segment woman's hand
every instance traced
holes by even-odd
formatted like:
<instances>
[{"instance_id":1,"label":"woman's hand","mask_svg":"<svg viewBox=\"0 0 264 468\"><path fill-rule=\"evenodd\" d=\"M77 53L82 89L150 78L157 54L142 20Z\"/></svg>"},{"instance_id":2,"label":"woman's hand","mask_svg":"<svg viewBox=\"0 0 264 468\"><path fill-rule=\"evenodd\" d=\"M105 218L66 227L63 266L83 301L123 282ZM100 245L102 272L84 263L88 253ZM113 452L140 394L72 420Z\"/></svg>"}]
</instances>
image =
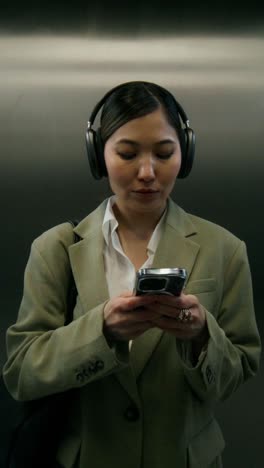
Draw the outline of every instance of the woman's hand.
<instances>
[{"instance_id":1,"label":"woman's hand","mask_svg":"<svg viewBox=\"0 0 264 468\"><path fill-rule=\"evenodd\" d=\"M183 340L192 340L194 350L197 355L208 340L208 333L206 321L205 312L195 295L186 295L182 293L179 297L163 295L150 295L134 296L132 292L126 292L108 301L105 306L104 311L104 334L108 340L132 340L146 331L151 328L157 327L173 335L177 338Z\"/></svg>"},{"instance_id":2,"label":"woman's hand","mask_svg":"<svg viewBox=\"0 0 264 468\"><path fill-rule=\"evenodd\" d=\"M151 312L152 310L159 315L152 319L152 324L172 334L177 338L183 340L191 340L198 344L204 345L208 339L208 333L204 308L201 305L197 297L193 295L186 295L182 293L179 297L163 295L155 296L155 302L146 306L146 310Z\"/></svg>"},{"instance_id":3,"label":"woman's hand","mask_svg":"<svg viewBox=\"0 0 264 468\"><path fill-rule=\"evenodd\" d=\"M160 317L159 313L155 311L154 303L156 296L134 296L132 292L126 292L114 298L113 298L106 303L104 310L104 334L109 341L114 340L132 340L143 333L147 330L156 326L155 321Z\"/></svg>"}]
</instances>

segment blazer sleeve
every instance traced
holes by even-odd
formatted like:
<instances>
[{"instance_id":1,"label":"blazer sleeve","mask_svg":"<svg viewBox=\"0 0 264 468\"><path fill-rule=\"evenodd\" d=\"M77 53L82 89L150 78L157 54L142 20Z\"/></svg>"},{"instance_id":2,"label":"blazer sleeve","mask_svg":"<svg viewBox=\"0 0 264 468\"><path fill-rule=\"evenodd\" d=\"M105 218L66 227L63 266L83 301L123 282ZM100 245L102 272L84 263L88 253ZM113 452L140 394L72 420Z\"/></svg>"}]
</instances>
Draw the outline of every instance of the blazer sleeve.
<instances>
[{"instance_id":1,"label":"blazer sleeve","mask_svg":"<svg viewBox=\"0 0 264 468\"><path fill-rule=\"evenodd\" d=\"M177 347L182 360L185 376L196 395L202 400L209 400L216 401L225 399L235 391L241 383L250 377L255 375L258 369L261 349L260 340L255 318L250 270L244 241L239 242L224 272L224 281L222 301L217 317L212 312L205 309L207 324L209 332L209 339L206 347L200 354L197 364L193 367L188 358L191 352L191 343L177 341Z\"/></svg>"},{"instance_id":2,"label":"blazer sleeve","mask_svg":"<svg viewBox=\"0 0 264 468\"><path fill-rule=\"evenodd\" d=\"M128 346L121 343L111 349L103 333L103 310L104 304L99 304L66 326L64 324L70 273L70 268L67 247L63 241L54 238L55 227L52 232L47 236L46 249L50 249L46 259L43 255L45 248L38 249L39 239L33 242L28 262L25 271L23 296L16 323L7 330L7 351L8 359L3 369L3 378L9 391L16 400L30 400L82 386L120 370L127 366L129 358Z\"/></svg>"}]
</instances>

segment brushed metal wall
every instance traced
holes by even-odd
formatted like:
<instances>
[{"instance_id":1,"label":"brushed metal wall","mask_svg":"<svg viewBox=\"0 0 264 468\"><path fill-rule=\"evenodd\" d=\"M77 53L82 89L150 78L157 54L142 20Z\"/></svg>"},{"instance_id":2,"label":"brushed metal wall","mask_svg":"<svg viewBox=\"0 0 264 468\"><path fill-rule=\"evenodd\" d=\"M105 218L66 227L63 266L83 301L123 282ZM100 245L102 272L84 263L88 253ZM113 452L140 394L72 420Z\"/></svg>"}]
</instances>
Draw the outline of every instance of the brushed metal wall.
<instances>
[{"instance_id":1,"label":"brushed metal wall","mask_svg":"<svg viewBox=\"0 0 264 468\"><path fill-rule=\"evenodd\" d=\"M32 240L43 231L54 225L70 218L82 218L110 193L106 181L92 181L85 152L84 137L86 122L94 105L103 93L120 82L138 79L154 81L170 89L186 110L197 136L197 151L193 172L187 180L177 181L172 197L185 209L224 226L246 241L252 270L257 318L262 338L264 321L262 312L263 218L263 175L264 171L263 150L264 78L264 38L259 34L242 35L179 35L135 37L98 36L88 34L10 33L5 31L0 38L0 115L1 123L0 130L1 244L1 342L1 366L5 359L4 333L8 325L15 320L22 292L23 273ZM262 399L264 383L261 371L257 378L246 384L228 401L219 407L218 414L227 442L224 458L226 468L262 468L262 430L264 423Z\"/></svg>"}]
</instances>

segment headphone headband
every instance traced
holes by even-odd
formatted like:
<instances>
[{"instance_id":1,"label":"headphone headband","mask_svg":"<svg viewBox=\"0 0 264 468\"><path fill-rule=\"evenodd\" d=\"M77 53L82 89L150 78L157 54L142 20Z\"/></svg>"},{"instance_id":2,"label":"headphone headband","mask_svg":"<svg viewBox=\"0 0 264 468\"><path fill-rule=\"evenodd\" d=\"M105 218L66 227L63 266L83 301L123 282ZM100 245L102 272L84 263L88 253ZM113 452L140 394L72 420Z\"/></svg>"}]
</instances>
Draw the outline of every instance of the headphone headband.
<instances>
[{"instance_id":1,"label":"headphone headband","mask_svg":"<svg viewBox=\"0 0 264 468\"><path fill-rule=\"evenodd\" d=\"M154 84L149 82L143 81L132 81L130 82L126 82L118 85L107 92L100 100L96 105L93 110L88 122L87 127L88 125L90 129L91 128L95 120L98 113L103 106L107 100L114 92L123 87L129 84L144 84L142 85ZM164 88L158 85L154 85L158 88L163 92L166 91L174 101L177 107L179 115L180 115L182 121L186 127L189 127L189 120L184 110L180 104L170 92Z\"/></svg>"}]
</instances>

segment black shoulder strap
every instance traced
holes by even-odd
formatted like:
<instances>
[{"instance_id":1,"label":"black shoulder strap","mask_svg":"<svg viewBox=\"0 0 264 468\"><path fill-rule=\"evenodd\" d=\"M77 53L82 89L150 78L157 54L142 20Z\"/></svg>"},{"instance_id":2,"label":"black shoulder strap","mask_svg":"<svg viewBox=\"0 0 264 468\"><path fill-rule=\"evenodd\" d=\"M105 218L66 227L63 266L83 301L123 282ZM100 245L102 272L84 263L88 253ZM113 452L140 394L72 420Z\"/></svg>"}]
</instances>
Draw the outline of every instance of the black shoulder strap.
<instances>
[{"instance_id":1,"label":"black shoulder strap","mask_svg":"<svg viewBox=\"0 0 264 468\"><path fill-rule=\"evenodd\" d=\"M70 276L70 278L68 290L67 303L67 308L64 325L66 325L73 321L73 311L76 304L77 294L77 290L74 279L73 274L71 269ZM78 220L68 220L68 222L72 225L73 229L79 222ZM74 231L74 243L75 243L79 242L80 238Z\"/></svg>"}]
</instances>

